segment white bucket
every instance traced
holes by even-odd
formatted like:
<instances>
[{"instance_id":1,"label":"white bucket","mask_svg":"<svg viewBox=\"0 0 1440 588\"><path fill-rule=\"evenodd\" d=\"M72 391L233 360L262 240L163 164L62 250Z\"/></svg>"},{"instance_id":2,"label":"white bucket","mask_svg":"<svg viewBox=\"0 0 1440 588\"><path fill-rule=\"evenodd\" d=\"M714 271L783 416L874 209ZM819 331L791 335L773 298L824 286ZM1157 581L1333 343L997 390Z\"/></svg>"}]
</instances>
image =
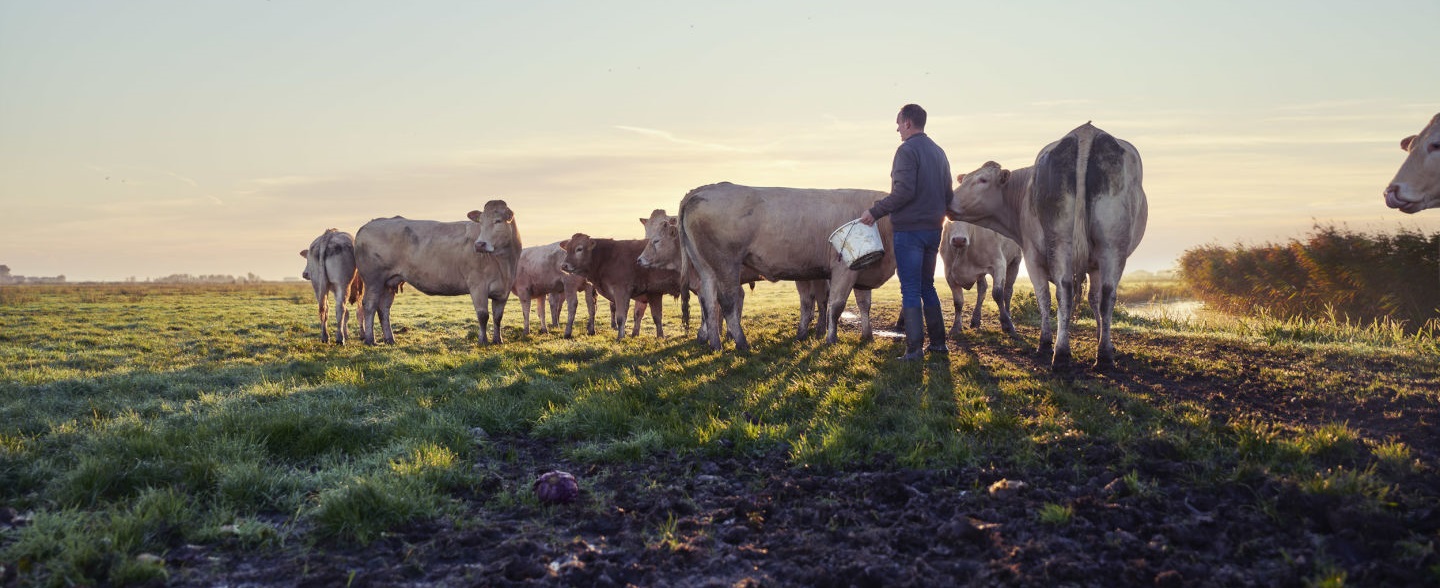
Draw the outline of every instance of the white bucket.
<instances>
[{"instance_id":1,"label":"white bucket","mask_svg":"<svg viewBox=\"0 0 1440 588\"><path fill-rule=\"evenodd\" d=\"M851 270L859 270L881 259L884 254L884 248L880 232L877 226L863 224L857 219L838 227L829 237L829 241L840 255L842 260Z\"/></svg>"}]
</instances>

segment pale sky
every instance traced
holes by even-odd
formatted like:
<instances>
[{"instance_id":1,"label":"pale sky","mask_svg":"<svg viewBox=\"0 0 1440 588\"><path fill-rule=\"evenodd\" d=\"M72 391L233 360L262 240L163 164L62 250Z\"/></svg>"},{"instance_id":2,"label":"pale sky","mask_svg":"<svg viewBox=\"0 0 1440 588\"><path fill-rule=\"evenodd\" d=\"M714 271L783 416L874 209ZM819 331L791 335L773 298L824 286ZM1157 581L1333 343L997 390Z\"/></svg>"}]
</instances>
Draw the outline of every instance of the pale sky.
<instances>
[{"instance_id":1,"label":"pale sky","mask_svg":"<svg viewBox=\"0 0 1440 588\"><path fill-rule=\"evenodd\" d=\"M1358 231L1440 230L1440 210L1408 215L1384 207L1381 193L1405 157L1397 144L1440 111L1440 68L1433 55L1440 5L1436 0L1129 2L1107 1L907 2L902 13L892 2L654 2L136 1L0 0L0 263L25 276L65 275L70 281L158 277L178 273L298 277L304 262L296 253L330 226L353 233L371 218L394 216L456 222L496 197L510 203L526 245L550 243L575 233L639 239L640 219L658 207L672 212L688 189L722 180L753 185L887 190L899 106L918 102L931 113L927 131L946 151L955 174L994 160L1009 168L1029 166L1040 148L1087 121L1134 144L1143 156L1150 228L1127 269L1166 270L1186 249L1203 244L1282 242L1305 235L1315 223L1337 223Z\"/></svg>"}]
</instances>

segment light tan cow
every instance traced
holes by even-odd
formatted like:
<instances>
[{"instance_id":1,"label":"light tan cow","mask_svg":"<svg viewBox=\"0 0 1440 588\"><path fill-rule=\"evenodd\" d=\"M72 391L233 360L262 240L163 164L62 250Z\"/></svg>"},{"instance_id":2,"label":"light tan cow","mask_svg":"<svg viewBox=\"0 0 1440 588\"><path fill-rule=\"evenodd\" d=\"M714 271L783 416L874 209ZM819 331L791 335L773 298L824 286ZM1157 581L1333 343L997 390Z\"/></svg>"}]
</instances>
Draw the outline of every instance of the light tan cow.
<instances>
[{"instance_id":1,"label":"light tan cow","mask_svg":"<svg viewBox=\"0 0 1440 588\"><path fill-rule=\"evenodd\" d=\"M335 344L343 345L348 337L348 310L345 304L355 304L363 292L363 286L356 269L353 238L348 234L332 228L312 241L308 249L300 250L300 255L308 260L302 276L311 282L317 302L322 342L329 342L327 308L327 298L332 292L335 302L335 319L337 323Z\"/></svg>"},{"instance_id":2,"label":"light tan cow","mask_svg":"<svg viewBox=\"0 0 1440 588\"><path fill-rule=\"evenodd\" d=\"M1049 352L1054 335L1052 368L1067 367L1071 359L1070 330L1075 307L1088 272L1091 285L1090 302L1096 316L1099 343L1095 368L1113 367L1115 351L1109 335L1116 292L1126 261L1144 236L1149 207L1142 186L1141 157L1132 145L1086 123L1040 151L1033 166L1009 171L990 161L974 172L962 176L950 209L951 219L975 223L1021 243L1024 260L1038 299L1041 319L1040 353ZM1050 283L1056 284L1057 328L1051 329Z\"/></svg>"},{"instance_id":3,"label":"light tan cow","mask_svg":"<svg viewBox=\"0 0 1440 588\"><path fill-rule=\"evenodd\" d=\"M538 300L537 313L539 317L540 332L548 333L545 317L545 305L548 297L552 308L553 324L558 322L561 300L567 304L568 312L564 332L564 338L571 338L578 302L578 293L583 290L586 295L586 303L589 314L587 329L588 334L595 335L596 291L584 277L565 272L560 268L567 254L558 241L550 244L524 248L521 253L517 275L512 291L519 298L524 318L524 335L530 335L530 309L532 300Z\"/></svg>"},{"instance_id":4,"label":"light tan cow","mask_svg":"<svg viewBox=\"0 0 1440 588\"><path fill-rule=\"evenodd\" d=\"M986 275L993 278L993 298L997 305L1002 329L1009 334L1015 332L1010 313L1010 302L1022 257L1021 247L1018 243L992 230L962 221L951 221L946 225L941 239L940 252L944 267L946 280L951 290L954 309L954 321L949 333L950 337L959 337L962 331L962 320L964 304L964 291L976 287L977 293L970 323L971 328L978 328L981 323L981 311L987 287Z\"/></svg>"},{"instance_id":5,"label":"light tan cow","mask_svg":"<svg viewBox=\"0 0 1440 588\"><path fill-rule=\"evenodd\" d=\"M886 193L870 190L841 189L835 190L743 186L725 182L696 188L687 194L680 203L678 227L683 251L682 266L692 267L701 280L700 296L706 308L707 341L712 349L721 350L720 326L725 325L738 350L749 349L741 324L739 300L742 268L750 268L769 280L829 280L828 306L825 318L827 343L836 342L836 325L853 288L861 318L862 339L872 337L869 291L894 276L893 231L887 217L877 222L886 254L878 261L857 271L849 269L827 239L837 227L857 218Z\"/></svg>"},{"instance_id":6,"label":"light tan cow","mask_svg":"<svg viewBox=\"0 0 1440 588\"><path fill-rule=\"evenodd\" d=\"M649 218L640 218L645 230L646 246L637 261L643 267L667 269L679 271L681 251L677 216L667 215L663 209L655 209ZM797 339L806 339L813 323L815 336L822 338L826 335L825 320L815 321L816 313L823 317L828 304L828 280L805 280L796 282L801 311ZM701 285L698 276L693 270L687 272L686 281L688 288L682 295L682 321L687 331L689 323L688 296L692 292L698 294ZM740 280L753 288L754 282L764 278L748 267L742 267ZM702 304L702 324L696 339L703 341L707 340L704 328L704 305ZM856 290L856 297L869 297L870 291ZM743 306L744 293L743 288L736 304Z\"/></svg>"},{"instance_id":7,"label":"light tan cow","mask_svg":"<svg viewBox=\"0 0 1440 588\"><path fill-rule=\"evenodd\" d=\"M1384 194L1387 206L1398 209L1407 214L1412 214L1428 208L1440 208L1440 114L1436 114L1420 133L1402 139L1400 146L1409 154Z\"/></svg>"},{"instance_id":8,"label":"light tan cow","mask_svg":"<svg viewBox=\"0 0 1440 588\"><path fill-rule=\"evenodd\" d=\"M517 273L522 246L513 213L503 200L492 200L480 211L470 211L470 221L446 222L411 220L400 217L373 220L361 227L356 236L356 262L366 288L361 308L362 330L366 344L375 344L373 319L378 312L385 343L394 343L390 320L390 308L398 288L405 283L426 294L450 296L470 294L478 321L478 340L479 344L500 343L503 312ZM493 338L487 334L487 323L493 313Z\"/></svg>"}]
</instances>

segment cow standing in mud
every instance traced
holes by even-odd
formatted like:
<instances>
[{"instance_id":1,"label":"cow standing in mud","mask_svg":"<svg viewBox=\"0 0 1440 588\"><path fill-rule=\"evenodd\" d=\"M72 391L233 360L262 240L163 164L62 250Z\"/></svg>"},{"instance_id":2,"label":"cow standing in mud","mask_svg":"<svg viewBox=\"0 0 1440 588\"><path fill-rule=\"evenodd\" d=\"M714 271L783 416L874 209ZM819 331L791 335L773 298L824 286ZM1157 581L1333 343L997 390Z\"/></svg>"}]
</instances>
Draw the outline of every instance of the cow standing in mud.
<instances>
[{"instance_id":1,"label":"cow standing in mud","mask_svg":"<svg viewBox=\"0 0 1440 588\"><path fill-rule=\"evenodd\" d=\"M993 298L999 310L999 320L1005 333L1015 333L1010 313L1010 303L1022 256L1021 248L1018 243L992 230L962 221L952 221L946 225L942 235L940 252L943 262L946 280L951 290L954 308L954 321L948 335L954 339L961 335L965 291L975 286L977 294L970 325L973 329L981 325L981 311L986 291L986 275L992 276Z\"/></svg>"},{"instance_id":2,"label":"cow standing in mud","mask_svg":"<svg viewBox=\"0 0 1440 588\"><path fill-rule=\"evenodd\" d=\"M470 211L470 221L446 222L411 220L400 217L371 220L356 233L356 262L366 287L361 309L362 330L366 344L375 344L373 319L378 312L385 343L395 343L390 321L390 309L399 286L406 283L425 294L450 296L470 294L478 321L479 344L500 343L503 311L516 278L522 246L513 213L503 200L488 201L482 211ZM487 334L487 323L493 313L493 338Z\"/></svg>"},{"instance_id":3,"label":"cow standing in mud","mask_svg":"<svg viewBox=\"0 0 1440 588\"><path fill-rule=\"evenodd\" d=\"M682 265L693 268L700 278L702 303L706 308L706 335L711 349L720 350L722 323L740 351L749 347L741 325L740 289L742 269L750 268L769 280L829 280L828 305L826 315L826 343L837 342L836 324L854 288L864 340L871 337L869 290L880 286L894 274L893 231L887 218L877 222L886 253L877 262L858 270L851 270L828 241L829 235L838 227L856 218L887 193L870 190L751 187L724 182L697 188L681 199L678 227L682 248Z\"/></svg>"},{"instance_id":4,"label":"cow standing in mud","mask_svg":"<svg viewBox=\"0 0 1440 588\"><path fill-rule=\"evenodd\" d=\"M991 161L969 174L962 175L950 211L952 219L975 223L1021 243L1025 264L1035 290L1041 317L1040 352L1048 352L1055 337L1051 367L1058 369L1068 366L1071 359L1070 328L1078 298L1088 273L1091 285L1090 302L1096 316L1099 344L1095 367L1100 370L1114 365L1115 350L1109 335L1117 287L1128 257L1144 236L1149 207L1142 186L1141 159L1134 146L1086 123L1040 151L1034 166L1010 171ZM1049 284L1056 284L1057 328L1051 331Z\"/></svg>"},{"instance_id":5,"label":"cow standing in mud","mask_svg":"<svg viewBox=\"0 0 1440 588\"><path fill-rule=\"evenodd\" d=\"M335 317L337 324L335 340L336 344L343 345L348 337L348 311L346 304L355 304L363 292L362 282L356 269L353 238L348 234L332 228L312 241L308 249L300 251L300 255L308 260L302 276L312 283L317 303L322 342L329 342L327 307L327 298L332 293L335 301Z\"/></svg>"},{"instance_id":6,"label":"cow standing in mud","mask_svg":"<svg viewBox=\"0 0 1440 588\"><path fill-rule=\"evenodd\" d=\"M1440 208L1440 114L1436 114L1420 133L1402 139L1400 147L1410 153L1383 194L1387 205L1410 215L1428 208Z\"/></svg>"}]
</instances>

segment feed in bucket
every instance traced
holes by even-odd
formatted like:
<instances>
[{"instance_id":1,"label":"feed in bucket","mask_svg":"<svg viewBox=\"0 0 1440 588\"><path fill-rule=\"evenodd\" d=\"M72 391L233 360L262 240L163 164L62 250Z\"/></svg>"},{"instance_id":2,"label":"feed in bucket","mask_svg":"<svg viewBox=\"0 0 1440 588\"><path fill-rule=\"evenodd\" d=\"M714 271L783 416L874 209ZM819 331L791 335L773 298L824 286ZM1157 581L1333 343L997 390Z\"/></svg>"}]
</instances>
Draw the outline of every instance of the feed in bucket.
<instances>
[{"instance_id":1,"label":"feed in bucket","mask_svg":"<svg viewBox=\"0 0 1440 588\"><path fill-rule=\"evenodd\" d=\"M852 270L861 269L881 259L884 254L884 247L878 227L873 225L865 225L857 219L838 227L829 237L830 242L841 256L842 260Z\"/></svg>"}]
</instances>

